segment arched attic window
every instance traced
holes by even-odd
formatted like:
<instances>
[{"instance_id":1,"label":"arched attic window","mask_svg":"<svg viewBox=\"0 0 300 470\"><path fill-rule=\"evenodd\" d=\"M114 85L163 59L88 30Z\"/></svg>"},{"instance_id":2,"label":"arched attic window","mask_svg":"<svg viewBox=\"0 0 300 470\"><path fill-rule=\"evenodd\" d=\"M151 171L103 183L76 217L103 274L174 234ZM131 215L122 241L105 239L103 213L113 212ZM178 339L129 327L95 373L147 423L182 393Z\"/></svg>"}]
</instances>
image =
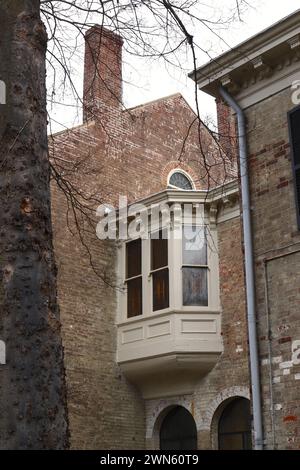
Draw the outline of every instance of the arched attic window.
<instances>
[{"instance_id":1,"label":"arched attic window","mask_svg":"<svg viewBox=\"0 0 300 470\"><path fill-rule=\"evenodd\" d=\"M192 180L190 177L187 173L180 169L177 169L172 171L169 175L168 180L168 188L171 189L191 190L195 190L194 185Z\"/></svg>"}]
</instances>

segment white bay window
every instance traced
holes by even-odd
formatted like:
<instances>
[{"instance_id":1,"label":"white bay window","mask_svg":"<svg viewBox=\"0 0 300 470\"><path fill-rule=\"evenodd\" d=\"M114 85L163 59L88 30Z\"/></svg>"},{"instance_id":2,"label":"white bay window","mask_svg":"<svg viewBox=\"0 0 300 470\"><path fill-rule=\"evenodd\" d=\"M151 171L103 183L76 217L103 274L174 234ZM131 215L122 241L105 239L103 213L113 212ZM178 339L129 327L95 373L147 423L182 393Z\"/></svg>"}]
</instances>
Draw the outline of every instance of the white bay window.
<instances>
[{"instance_id":1,"label":"white bay window","mask_svg":"<svg viewBox=\"0 0 300 470\"><path fill-rule=\"evenodd\" d=\"M173 232L164 227L149 234L149 239L143 239L139 238L128 242L122 256L126 256L125 263L122 263L125 269L125 294L128 301L122 303L122 319L158 313L170 309L183 310L187 308L207 308L213 304L209 298L209 281L213 283L212 289L218 289L218 273L214 271L218 264L214 260L217 256L216 252L208 252L207 234L208 230L206 226L198 226L190 223L182 227L182 239L176 239ZM211 270L214 278L210 276Z\"/></svg>"},{"instance_id":2,"label":"white bay window","mask_svg":"<svg viewBox=\"0 0 300 470\"><path fill-rule=\"evenodd\" d=\"M151 220L153 205L177 206L184 215L184 205L192 203L193 209L189 215L180 219L174 216L176 209L170 211L170 217L162 217L140 234L135 234L135 240L119 241L118 264L120 283L125 287L119 291L117 329L118 334L117 360L128 379L140 388L144 397L149 399L177 394L193 393L195 384L201 375L205 375L216 363L223 350L221 331L221 316L219 282L219 262L217 229L219 220L223 222L239 215L239 203L223 206L223 199L234 201L239 189L236 183L229 183L227 193L222 188L211 191L208 196L206 191L168 190L154 195L142 201L147 213L146 219ZM201 212L200 220L195 218L196 206Z\"/></svg>"}]
</instances>

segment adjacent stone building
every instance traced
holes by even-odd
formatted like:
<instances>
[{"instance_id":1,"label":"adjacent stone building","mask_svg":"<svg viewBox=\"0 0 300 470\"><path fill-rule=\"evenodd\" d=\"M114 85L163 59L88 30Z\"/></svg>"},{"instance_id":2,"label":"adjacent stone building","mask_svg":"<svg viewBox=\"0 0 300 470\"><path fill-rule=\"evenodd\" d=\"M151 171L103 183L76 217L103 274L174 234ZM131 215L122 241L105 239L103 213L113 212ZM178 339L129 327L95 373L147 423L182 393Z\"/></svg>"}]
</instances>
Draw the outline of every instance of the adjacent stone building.
<instances>
[{"instance_id":1,"label":"adjacent stone building","mask_svg":"<svg viewBox=\"0 0 300 470\"><path fill-rule=\"evenodd\" d=\"M264 449L300 449L300 443L300 341L300 251L299 213L300 203L300 112L299 106L300 54L300 11L288 17L199 69L194 77L198 82L200 88L220 100L220 86L225 87L242 109L246 118L252 226L254 249L256 311L259 353L259 371L261 384Z\"/></svg>"},{"instance_id":2,"label":"adjacent stone building","mask_svg":"<svg viewBox=\"0 0 300 470\"><path fill-rule=\"evenodd\" d=\"M236 173L234 136L219 141L203 127L199 128L194 113L181 95L177 94L127 110L122 107L122 39L101 27L93 27L86 35L83 125L54 135L51 153L54 166L58 171L52 183L52 205L59 292L68 394L68 406L72 449L175 449L246 448L251 446L250 402L243 257L238 183ZM132 222L133 204L137 201L145 207L147 221L154 207L182 209L187 203L201 214L201 223L191 238L155 238L155 234L175 233L175 214L171 212L170 218L151 228L148 237L135 236L133 240L100 240L95 235L95 210L100 203L105 204L107 216L119 201L119 196L127 196L129 207L127 222ZM187 224L190 234L194 221L192 212ZM226 126L234 127L228 115Z\"/></svg>"}]
</instances>

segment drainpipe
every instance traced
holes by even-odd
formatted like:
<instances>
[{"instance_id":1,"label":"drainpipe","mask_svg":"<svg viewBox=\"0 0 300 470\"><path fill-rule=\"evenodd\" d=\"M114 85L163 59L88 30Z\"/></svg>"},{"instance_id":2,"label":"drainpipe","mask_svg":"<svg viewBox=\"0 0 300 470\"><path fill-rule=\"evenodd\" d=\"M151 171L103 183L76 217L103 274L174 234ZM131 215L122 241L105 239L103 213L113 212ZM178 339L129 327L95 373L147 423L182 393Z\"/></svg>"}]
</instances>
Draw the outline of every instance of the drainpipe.
<instances>
[{"instance_id":1,"label":"drainpipe","mask_svg":"<svg viewBox=\"0 0 300 470\"><path fill-rule=\"evenodd\" d=\"M254 441L254 446L255 450L263 450L262 412L261 401L259 366L255 304L254 262L251 222L249 182L248 175L247 149L246 126L246 119L243 111L233 98L224 87L220 87L220 94L230 107L236 112L238 125L239 149L239 155L242 201L242 210L245 258L246 287L247 309L248 332L249 340L250 366L253 409Z\"/></svg>"}]
</instances>

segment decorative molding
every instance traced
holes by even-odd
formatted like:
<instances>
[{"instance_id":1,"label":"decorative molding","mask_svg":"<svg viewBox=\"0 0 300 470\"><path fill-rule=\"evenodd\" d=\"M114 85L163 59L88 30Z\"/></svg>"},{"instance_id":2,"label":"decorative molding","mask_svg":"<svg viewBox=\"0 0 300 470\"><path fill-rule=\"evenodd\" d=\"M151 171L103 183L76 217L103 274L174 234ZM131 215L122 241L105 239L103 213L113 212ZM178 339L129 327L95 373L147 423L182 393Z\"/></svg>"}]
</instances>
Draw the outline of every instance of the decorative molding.
<instances>
[{"instance_id":1,"label":"decorative molding","mask_svg":"<svg viewBox=\"0 0 300 470\"><path fill-rule=\"evenodd\" d=\"M294 80L299 80L300 70L299 60L288 66L286 60L284 60L273 69L274 73L264 81L259 81L252 85L249 82L245 88L238 94L236 98L243 109L246 109L264 100L273 95L291 87Z\"/></svg>"},{"instance_id":2,"label":"decorative molding","mask_svg":"<svg viewBox=\"0 0 300 470\"><path fill-rule=\"evenodd\" d=\"M295 35L297 36L292 37L292 38L287 40L287 41L293 51L294 50L300 49L300 34Z\"/></svg>"},{"instance_id":3,"label":"decorative molding","mask_svg":"<svg viewBox=\"0 0 300 470\"><path fill-rule=\"evenodd\" d=\"M233 80L231 75L230 74L226 74L220 79L222 86L227 88L233 93L237 93L240 89L240 85Z\"/></svg>"},{"instance_id":4,"label":"decorative molding","mask_svg":"<svg viewBox=\"0 0 300 470\"><path fill-rule=\"evenodd\" d=\"M251 74L251 62L255 62L258 67L262 66L261 60L257 58L262 57L262 62L267 61L267 73L270 73L268 66L274 69L284 56L291 55L286 51L287 47L291 53L297 53L300 31L300 10L297 11L270 27L233 48L211 61L198 68L196 72L191 73L190 77L197 81L200 89L205 92L215 97L219 97L219 89L220 81L226 80L229 74L231 81L235 81L241 85L245 80L249 80L249 75L255 75L255 71L254 66ZM290 49L288 46L288 40L290 43Z\"/></svg>"},{"instance_id":5,"label":"decorative molding","mask_svg":"<svg viewBox=\"0 0 300 470\"><path fill-rule=\"evenodd\" d=\"M293 62L298 61L300 60L300 33L289 40L287 41L289 44L292 52L294 52Z\"/></svg>"},{"instance_id":6,"label":"decorative molding","mask_svg":"<svg viewBox=\"0 0 300 470\"><path fill-rule=\"evenodd\" d=\"M258 74L257 76L258 80L262 80L265 78L267 78L272 75L273 71L271 67L266 63L264 58L262 57L264 56L259 56L257 57L251 61L253 65L254 69L257 73Z\"/></svg>"}]
</instances>

